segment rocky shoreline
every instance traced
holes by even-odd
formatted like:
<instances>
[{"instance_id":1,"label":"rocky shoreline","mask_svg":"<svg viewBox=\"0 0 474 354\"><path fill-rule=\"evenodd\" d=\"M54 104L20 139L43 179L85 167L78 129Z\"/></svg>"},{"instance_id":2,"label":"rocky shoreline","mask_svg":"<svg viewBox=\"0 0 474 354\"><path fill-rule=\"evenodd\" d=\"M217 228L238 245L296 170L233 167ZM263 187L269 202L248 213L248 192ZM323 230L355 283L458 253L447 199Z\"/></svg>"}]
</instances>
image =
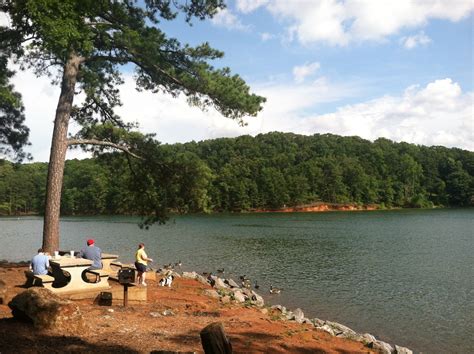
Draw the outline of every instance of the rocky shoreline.
<instances>
[{"instance_id":1,"label":"rocky shoreline","mask_svg":"<svg viewBox=\"0 0 474 354\"><path fill-rule=\"evenodd\" d=\"M293 327L302 324L320 332L325 332L328 337L332 337L336 340L345 340L359 343L371 352L377 352L387 354L406 354L413 353L410 349L397 345L392 345L380 340L368 333L359 333L342 324L317 318L307 318L301 308L290 310L281 305L265 306L264 298L251 288L250 284L245 282L240 285L232 279L213 275L205 277L195 271L179 273L173 270L162 270L157 273L157 278L164 275L173 275L179 289L183 282L201 284L200 289L201 296L221 304L225 308L241 308L254 309L271 321L277 323L287 324ZM173 307L167 307L162 311L156 311L155 299L150 299L150 318L176 316L177 309ZM23 275L22 270L26 262L12 263L2 263L0 268L14 271L16 282L20 280ZM5 297L6 283L0 280L0 304L6 305ZM199 310L193 311L192 316L211 314L218 314L218 311ZM188 303L183 307L190 310L194 306L189 304L189 298L182 295L178 297ZM174 282L171 288L163 287L163 291L171 291L171 294L176 292ZM110 317L114 310L110 309L101 317L105 319ZM94 307L89 311L101 311L100 307ZM11 282L13 277L9 276L7 281ZM7 274L2 270L3 275Z\"/></svg>"},{"instance_id":2,"label":"rocky shoreline","mask_svg":"<svg viewBox=\"0 0 474 354\"><path fill-rule=\"evenodd\" d=\"M372 349L384 354L413 354L412 350L395 344L393 345L380 340L368 333L359 333L346 326L336 322L314 318L310 319L304 316L303 310L299 308L292 311L281 305L274 305L269 308L275 313L278 313L279 318L288 321L294 321L301 324L309 324L320 330L327 332L332 336L351 340L359 342ZM176 277L181 277L189 279L194 279L205 285L211 285L214 289L205 291L205 295L218 299L223 303L228 303L233 302L252 305L258 307L264 307L264 301L263 297L253 290L243 286L240 286L232 279L221 278L217 276L211 275L207 278L195 272L183 272L182 274L172 271L163 271L162 274L170 274Z\"/></svg>"}]
</instances>

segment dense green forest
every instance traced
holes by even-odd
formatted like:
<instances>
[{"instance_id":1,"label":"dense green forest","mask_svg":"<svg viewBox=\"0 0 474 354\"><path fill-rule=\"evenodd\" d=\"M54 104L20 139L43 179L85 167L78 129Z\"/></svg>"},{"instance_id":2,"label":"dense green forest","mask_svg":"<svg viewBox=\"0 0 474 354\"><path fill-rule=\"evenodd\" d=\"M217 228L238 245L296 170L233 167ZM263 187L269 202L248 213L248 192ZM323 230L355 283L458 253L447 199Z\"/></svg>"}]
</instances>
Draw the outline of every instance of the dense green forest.
<instances>
[{"instance_id":1,"label":"dense green forest","mask_svg":"<svg viewBox=\"0 0 474 354\"><path fill-rule=\"evenodd\" d=\"M178 144L157 146L156 159L168 176L163 176L164 185L156 186L158 198L167 199L166 205L177 205L178 212L244 211L258 209L273 209L321 202L366 205L375 204L382 208L397 207L470 206L474 205L474 153L456 148L430 147L395 142L382 138L372 142L356 137L343 137L329 134L308 136L274 132L253 137L244 136ZM61 207L63 215L138 214L146 213L136 196L138 187L148 182L139 179L123 154L113 153L91 159L67 161L66 165ZM14 164L3 160L0 164L0 214L7 215L43 212L47 169L47 163ZM169 178L177 168L180 172L178 179ZM154 180L160 181L160 176L154 176ZM142 195L146 198L149 191Z\"/></svg>"}]
</instances>

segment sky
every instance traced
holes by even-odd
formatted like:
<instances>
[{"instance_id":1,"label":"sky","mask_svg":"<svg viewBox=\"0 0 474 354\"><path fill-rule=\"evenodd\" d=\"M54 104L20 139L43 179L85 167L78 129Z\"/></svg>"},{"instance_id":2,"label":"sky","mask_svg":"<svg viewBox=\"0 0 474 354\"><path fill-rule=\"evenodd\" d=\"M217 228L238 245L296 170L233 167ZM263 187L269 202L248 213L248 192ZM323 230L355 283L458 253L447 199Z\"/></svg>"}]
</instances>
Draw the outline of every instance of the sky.
<instances>
[{"instance_id":1,"label":"sky","mask_svg":"<svg viewBox=\"0 0 474 354\"><path fill-rule=\"evenodd\" d=\"M125 84L121 88L122 107L116 111L127 121L138 122L143 133L156 133L156 139L164 143L196 141L249 134L253 136L273 131L290 132L309 135L330 133L346 136L358 136L372 141L380 137L422 145L441 145L474 151L474 63L473 58L474 0L234 0L211 20L193 22L192 28L181 19L160 24L170 37L175 37L182 43L197 45L206 41L214 48L224 51L224 58L212 63L216 67L228 66L249 84L252 92L268 98L259 116L246 118L247 126L242 127L211 109L206 112L188 106L184 97L173 98L169 96L136 91L132 71L124 71ZM30 72L17 72L13 82L23 97L32 146L28 148L36 161L48 161L54 116L60 90L46 78L37 78ZM76 149L68 152L67 158L81 158L87 156ZM77 130L77 126L70 124L70 132Z\"/></svg>"}]
</instances>

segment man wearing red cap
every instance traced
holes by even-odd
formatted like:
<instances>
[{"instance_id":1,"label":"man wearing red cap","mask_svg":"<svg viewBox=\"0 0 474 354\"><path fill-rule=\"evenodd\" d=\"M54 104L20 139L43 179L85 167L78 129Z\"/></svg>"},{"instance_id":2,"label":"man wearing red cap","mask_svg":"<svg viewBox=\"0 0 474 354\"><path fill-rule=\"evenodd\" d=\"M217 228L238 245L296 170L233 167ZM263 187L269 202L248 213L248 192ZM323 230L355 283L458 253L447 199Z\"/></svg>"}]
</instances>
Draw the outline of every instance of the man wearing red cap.
<instances>
[{"instance_id":1,"label":"man wearing red cap","mask_svg":"<svg viewBox=\"0 0 474 354\"><path fill-rule=\"evenodd\" d=\"M93 239L88 239L87 242L87 247L81 250L80 255L80 257L88 259L93 261L93 263L89 269L102 269L103 266L101 261L102 253L101 249L99 247L95 246L95 243Z\"/></svg>"}]
</instances>

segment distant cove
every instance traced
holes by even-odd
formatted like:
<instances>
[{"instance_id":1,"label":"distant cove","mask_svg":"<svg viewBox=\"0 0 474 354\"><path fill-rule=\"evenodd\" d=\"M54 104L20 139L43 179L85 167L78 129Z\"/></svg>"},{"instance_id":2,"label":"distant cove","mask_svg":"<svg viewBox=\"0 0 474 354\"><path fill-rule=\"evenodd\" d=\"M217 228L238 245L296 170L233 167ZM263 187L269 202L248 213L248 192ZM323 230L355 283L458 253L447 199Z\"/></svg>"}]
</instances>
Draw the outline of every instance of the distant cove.
<instances>
[{"instance_id":1,"label":"distant cove","mask_svg":"<svg viewBox=\"0 0 474 354\"><path fill-rule=\"evenodd\" d=\"M307 316L333 320L347 325L360 332L370 332L385 341L428 353L469 352L471 347L472 315L469 309L474 293L472 261L474 218L474 209L439 209L435 210L413 210L307 213L269 213L194 215L176 217L164 226L153 226L147 231L141 230L136 226L137 219L121 217L80 217L63 218L61 222L61 249L81 249L87 237L93 236L102 249L119 254L124 261L132 261L137 242L145 242L150 255L161 264L182 260L184 270L213 271L225 267L226 276L237 278L244 274L252 280L257 280L267 303L282 304L292 309L300 306ZM15 261L29 259L41 242L42 219L38 217L0 218L2 244L0 258ZM270 295L268 291L270 284L284 289L280 295Z\"/></svg>"}]
</instances>

